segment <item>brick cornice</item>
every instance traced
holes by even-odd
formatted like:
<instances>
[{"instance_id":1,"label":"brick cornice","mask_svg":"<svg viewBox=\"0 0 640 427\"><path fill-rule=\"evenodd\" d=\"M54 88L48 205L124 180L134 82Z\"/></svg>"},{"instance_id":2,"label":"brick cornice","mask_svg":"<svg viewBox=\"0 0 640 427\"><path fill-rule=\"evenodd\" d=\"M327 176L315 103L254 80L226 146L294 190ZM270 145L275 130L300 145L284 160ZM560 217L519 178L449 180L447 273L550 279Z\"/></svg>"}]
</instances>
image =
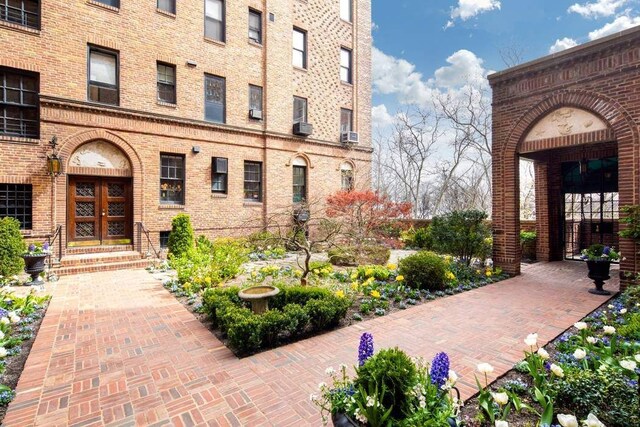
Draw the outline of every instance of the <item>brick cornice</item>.
<instances>
[{"instance_id":1,"label":"brick cornice","mask_svg":"<svg viewBox=\"0 0 640 427\"><path fill-rule=\"evenodd\" d=\"M347 146L338 143L310 138L302 139L286 134L269 131L261 131L248 128L218 124L214 124L204 121L189 119L134 110L113 106L101 105L45 95L40 96L40 106L75 111L98 114L103 116L124 118L186 127L252 136L276 138L290 142L298 143L302 142L309 144L342 149L346 151L351 150L366 153L374 152L372 147ZM55 122L55 120L49 120L45 118L43 121Z\"/></svg>"}]
</instances>

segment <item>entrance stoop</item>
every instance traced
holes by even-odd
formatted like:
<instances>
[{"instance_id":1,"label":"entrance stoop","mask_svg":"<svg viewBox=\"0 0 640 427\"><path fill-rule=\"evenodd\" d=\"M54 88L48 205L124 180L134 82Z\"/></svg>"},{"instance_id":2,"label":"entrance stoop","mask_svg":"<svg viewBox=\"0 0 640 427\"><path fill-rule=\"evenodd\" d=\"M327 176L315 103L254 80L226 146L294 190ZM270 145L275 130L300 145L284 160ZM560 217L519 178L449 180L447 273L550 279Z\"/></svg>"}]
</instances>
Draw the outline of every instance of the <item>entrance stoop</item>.
<instances>
[{"instance_id":1,"label":"entrance stoop","mask_svg":"<svg viewBox=\"0 0 640 427\"><path fill-rule=\"evenodd\" d=\"M86 250L91 248L86 248L84 253L72 253L63 257L59 264L52 266L51 273L60 276L94 272L119 270L145 268L149 266L152 260L147 258L143 258L140 253L132 250L116 251L108 251L104 246L105 250L95 252Z\"/></svg>"}]
</instances>

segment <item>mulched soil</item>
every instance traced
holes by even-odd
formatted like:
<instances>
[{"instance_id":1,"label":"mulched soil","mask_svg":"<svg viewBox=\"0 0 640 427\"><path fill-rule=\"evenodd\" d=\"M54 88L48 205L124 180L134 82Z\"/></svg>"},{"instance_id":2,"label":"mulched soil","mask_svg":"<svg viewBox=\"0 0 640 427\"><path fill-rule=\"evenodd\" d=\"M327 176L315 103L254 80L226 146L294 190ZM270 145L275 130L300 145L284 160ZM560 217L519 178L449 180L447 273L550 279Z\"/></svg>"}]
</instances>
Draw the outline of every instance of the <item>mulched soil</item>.
<instances>
[{"instance_id":1,"label":"mulched soil","mask_svg":"<svg viewBox=\"0 0 640 427\"><path fill-rule=\"evenodd\" d=\"M29 324L33 329L33 338L22 342L20 346L21 351L18 355L6 358L7 362L4 373L0 375L0 384L4 384L14 390L16 388L28 357L49 305L49 301L45 301L41 309L35 311L41 316L33 323ZM8 406L0 406L0 426L6 413ZM22 326L18 325L12 325L12 333L19 334L17 330Z\"/></svg>"}]
</instances>

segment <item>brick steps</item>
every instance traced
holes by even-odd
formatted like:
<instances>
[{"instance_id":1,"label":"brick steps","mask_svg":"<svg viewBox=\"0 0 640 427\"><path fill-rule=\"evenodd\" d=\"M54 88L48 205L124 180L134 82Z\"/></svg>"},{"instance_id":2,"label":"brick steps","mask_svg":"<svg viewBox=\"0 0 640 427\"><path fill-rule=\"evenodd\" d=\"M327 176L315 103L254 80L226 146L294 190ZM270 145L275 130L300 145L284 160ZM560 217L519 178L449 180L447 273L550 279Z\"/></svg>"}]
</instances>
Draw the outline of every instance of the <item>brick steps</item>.
<instances>
[{"instance_id":1,"label":"brick steps","mask_svg":"<svg viewBox=\"0 0 640 427\"><path fill-rule=\"evenodd\" d=\"M88 253L68 255L62 258L59 264L53 266L51 272L59 276L63 276L84 273L129 269L144 268L148 266L150 261L147 259L143 259L140 253L133 251L104 251L106 252Z\"/></svg>"},{"instance_id":2,"label":"brick steps","mask_svg":"<svg viewBox=\"0 0 640 427\"><path fill-rule=\"evenodd\" d=\"M95 254L102 253L121 252L134 251L133 245L106 245L104 246L98 246L84 247L80 246L74 247L68 247L66 251L67 255L78 255Z\"/></svg>"}]
</instances>

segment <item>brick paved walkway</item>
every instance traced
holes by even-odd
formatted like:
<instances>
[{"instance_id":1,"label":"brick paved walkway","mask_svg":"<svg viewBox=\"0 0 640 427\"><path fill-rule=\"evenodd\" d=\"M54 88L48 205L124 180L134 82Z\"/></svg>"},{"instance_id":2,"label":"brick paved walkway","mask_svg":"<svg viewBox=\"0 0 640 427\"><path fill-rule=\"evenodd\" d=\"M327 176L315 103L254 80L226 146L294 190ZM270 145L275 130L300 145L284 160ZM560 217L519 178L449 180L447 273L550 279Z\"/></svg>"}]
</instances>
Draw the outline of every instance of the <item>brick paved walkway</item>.
<instances>
[{"instance_id":1,"label":"brick paved walkway","mask_svg":"<svg viewBox=\"0 0 640 427\"><path fill-rule=\"evenodd\" d=\"M364 331L373 332L377 348L398 345L412 354L431 358L437 351L448 351L453 367L462 377L461 389L466 397L473 393L473 371L478 362L489 362L496 367L496 376L506 371L522 356L523 337L530 332L538 332L542 341L549 341L605 301L586 292L592 285L586 278L586 267L581 263L554 263L529 266L521 277L433 302L241 360L236 358L145 270L97 273L65 278L53 287L53 299L18 386L17 395L4 421L6 426L47 425L120 425L321 426L317 411L307 398L325 378L324 371L327 366L355 362L359 336Z\"/></svg>"}]
</instances>

